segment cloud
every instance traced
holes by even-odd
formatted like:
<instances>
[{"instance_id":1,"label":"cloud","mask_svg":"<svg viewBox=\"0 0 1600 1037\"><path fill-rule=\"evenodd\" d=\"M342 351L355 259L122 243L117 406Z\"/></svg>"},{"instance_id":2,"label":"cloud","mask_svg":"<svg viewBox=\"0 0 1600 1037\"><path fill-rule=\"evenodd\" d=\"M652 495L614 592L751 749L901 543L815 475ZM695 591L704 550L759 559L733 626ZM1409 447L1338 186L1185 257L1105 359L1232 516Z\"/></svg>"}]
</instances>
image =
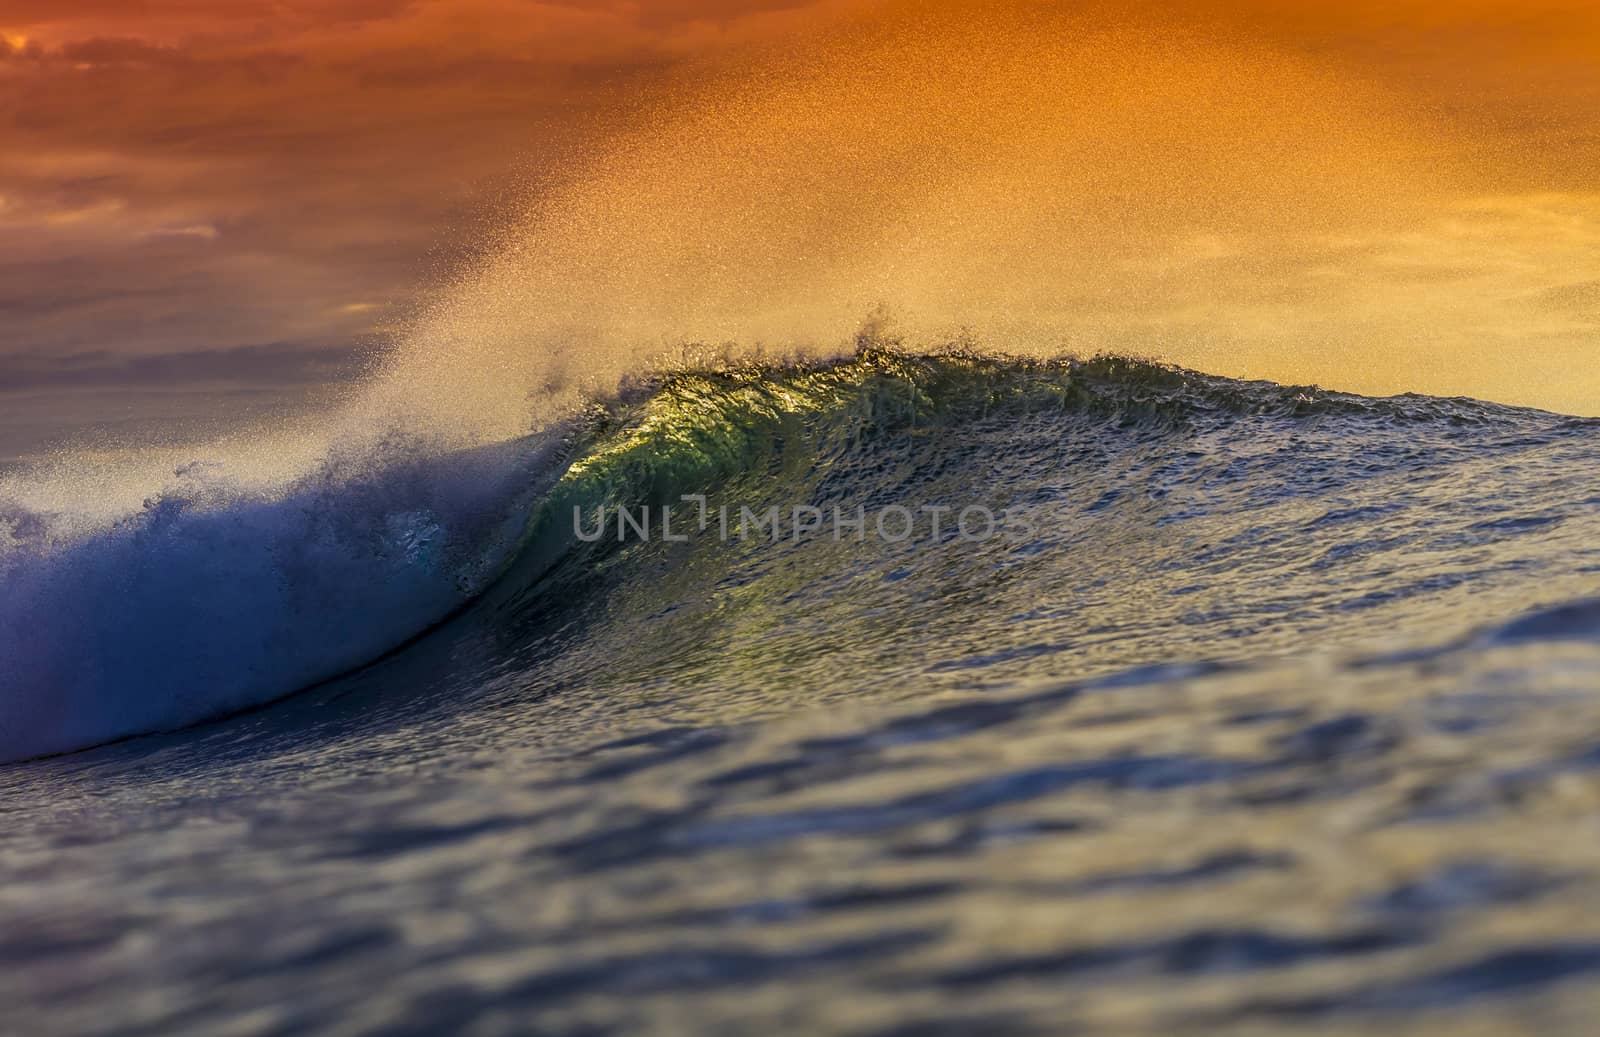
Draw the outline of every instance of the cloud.
<instances>
[{"instance_id":1,"label":"cloud","mask_svg":"<svg viewBox=\"0 0 1600 1037\"><path fill-rule=\"evenodd\" d=\"M805 0L787 2L630 4L509 0L240 0L224 5L205 0L9 0L0 20L0 251L0 366L16 367L24 356L99 356L104 351L184 357L199 378L210 370L197 357L261 342L344 341L367 333L370 312L348 308L350 299L405 302L441 279L482 235L485 220L521 179L556 165L617 110L616 96L648 91L645 81L700 50L763 35L762 20L814 6ZM177 380L191 367L177 364L150 368Z\"/></svg>"},{"instance_id":2,"label":"cloud","mask_svg":"<svg viewBox=\"0 0 1600 1037\"><path fill-rule=\"evenodd\" d=\"M220 369L203 359L214 352L231 371L250 372L258 351L356 350L371 340L374 306L402 313L494 237L498 215L516 205L523 186L578 168L590 140L655 118L643 100L680 87L681 66L755 45L781 48L840 15L908 19L943 5L972 20L981 5L895 0L237 0L5 0L0 34L0 370L24 378L212 379ZM1600 11L1590 0L1324 0L1288 6L1268 0L1159 1L1137 16L1119 4L1043 5L1076 12L1095 33L1117 19L1139 21L1148 35L1203 37L1270 51L1318 76L1345 71L1433 122L1454 151L1407 158L1456 167L1465 155L1488 190L1516 198L1587 181L1600 158L1600 92L1592 77ZM1308 258L1306 285L1265 280L1249 289L1267 304L1285 305L1343 279L1374 276L1379 264L1337 255ZM1214 254L1219 236L1195 254L1151 259L1192 264L1185 278L1251 268L1250 239L1225 243L1241 255ZM1388 276L1409 287L1454 283L1465 270L1432 255L1399 270L1390 254ZM1516 269L1516 258L1489 254L1475 237L1435 237L1437 248L1466 255L1461 263ZM1588 319L1557 286L1541 311L1548 321ZM1110 218L1129 187L1110 178L1087 185ZM1204 171L1231 143L1196 142L1191 167ZM1216 81L1184 94L1202 111L1228 83ZM1139 141L1107 140L1100 145L1137 152ZM978 74L953 65L928 76ZM1171 84L1144 84L1146 92L1175 94ZM323 370L290 357L289 370Z\"/></svg>"},{"instance_id":3,"label":"cloud","mask_svg":"<svg viewBox=\"0 0 1600 1037\"><path fill-rule=\"evenodd\" d=\"M184 226L170 226L160 227L146 233L146 237L156 239L191 239L203 241L216 241L221 235L216 227L205 224L193 224Z\"/></svg>"},{"instance_id":4,"label":"cloud","mask_svg":"<svg viewBox=\"0 0 1600 1037\"><path fill-rule=\"evenodd\" d=\"M359 345L318 346L297 342L273 342L221 349L192 350L145 355L126 355L110 350L83 352L64 357L29 355L14 357L0 371L0 392L47 388L121 386L140 387L190 383L275 387L349 380L360 372L366 356Z\"/></svg>"}]
</instances>

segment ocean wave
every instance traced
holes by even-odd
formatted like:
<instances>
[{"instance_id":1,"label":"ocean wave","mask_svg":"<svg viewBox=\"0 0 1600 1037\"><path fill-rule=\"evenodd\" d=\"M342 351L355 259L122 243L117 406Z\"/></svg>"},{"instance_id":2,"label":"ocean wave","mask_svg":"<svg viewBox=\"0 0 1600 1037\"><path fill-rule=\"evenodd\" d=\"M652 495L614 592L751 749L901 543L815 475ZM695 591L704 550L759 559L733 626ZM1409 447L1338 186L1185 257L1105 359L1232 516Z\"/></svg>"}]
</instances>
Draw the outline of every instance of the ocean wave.
<instances>
[{"instance_id":1,"label":"ocean wave","mask_svg":"<svg viewBox=\"0 0 1600 1037\"><path fill-rule=\"evenodd\" d=\"M373 660L441 620L475 597L501 568L518 541L525 507L558 476L565 442L546 438L389 463L374 461L351 472L329 465L273 493L242 490L194 469L111 527L61 540L51 516L14 507L0 512L0 761L67 751L136 734L179 727L260 705Z\"/></svg>"},{"instance_id":2,"label":"ocean wave","mask_svg":"<svg viewBox=\"0 0 1600 1037\"><path fill-rule=\"evenodd\" d=\"M666 504L709 492L726 501L901 501L954 480L977 502L1037 505L1067 498L1089 518L1117 502L1117 452L1139 449L1144 479L1174 479L1202 442L1228 442L1236 469L1210 472L1213 489L1248 514L1252 494L1326 496L1326 487L1283 450L1300 432L1334 422L1363 432L1350 438L1350 462L1365 471L1441 469L1501 444L1545 440L1589 431L1558 416L1471 401L1412 396L1380 399L1220 378L1127 358L1032 360L958 352L923 356L869 343L852 359L779 366L748 363L666 374L628 386L619 396L538 437L438 454L375 450L358 464L328 462L272 491L240 489L198 464L115 524L64 537L52 516L14 504L0 513L0 761L61 752L144 732L176 728L259 705L371 662L437 624L484 594L500 604L536 596L546 578L592 587L591 573L625 545L580 543L575 514ZM992 457L939 454L942 430L1031 425L1036 440L1042 433L1078 444L1070 456L997 486L982 471ZM1211 563L1202 551L1184 561L1197 569Z\"/></svg>"}]
</instances>

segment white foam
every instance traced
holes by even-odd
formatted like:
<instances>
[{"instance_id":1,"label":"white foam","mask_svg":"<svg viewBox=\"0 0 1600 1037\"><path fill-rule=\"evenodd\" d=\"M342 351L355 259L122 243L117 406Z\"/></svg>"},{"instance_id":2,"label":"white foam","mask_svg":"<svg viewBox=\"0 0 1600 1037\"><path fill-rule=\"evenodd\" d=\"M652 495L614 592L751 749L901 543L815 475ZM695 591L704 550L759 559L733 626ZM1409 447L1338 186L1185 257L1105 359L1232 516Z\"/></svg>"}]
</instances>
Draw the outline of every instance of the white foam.
<instances>
[{"instance_id":1,"label":"white foam","mask_svg":"<svg viewBox=\"0 0 1600 1037\"><path fill-rule=\"evenodd\" d=\"M448 615L482 590L518 542L527 508L558 473L559 442L546 436L470 450L330 459L282 485L244 485L219 468L186 468L134 512L108 524L83 515L0 506L0 762L81 748L138 733L175 728L270 701L373 660Z\"/></svg>"}]
</instances>

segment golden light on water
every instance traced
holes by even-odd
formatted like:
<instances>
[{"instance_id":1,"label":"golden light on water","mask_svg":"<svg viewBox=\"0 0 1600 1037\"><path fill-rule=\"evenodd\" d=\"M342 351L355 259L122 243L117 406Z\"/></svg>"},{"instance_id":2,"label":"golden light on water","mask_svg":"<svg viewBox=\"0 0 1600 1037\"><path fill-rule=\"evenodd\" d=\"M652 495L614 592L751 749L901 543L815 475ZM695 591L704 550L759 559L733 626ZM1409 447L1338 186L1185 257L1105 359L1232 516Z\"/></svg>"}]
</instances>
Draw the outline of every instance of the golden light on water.
<instances>
[{"instance_id":1,"label":"golden light on water","mask_svg":"<svg viewBox=\"0 0 1600 1037\"><path fill-rule=\"evenodd\" d=\"M1600 197L1567 169L1560 189L1508 189L1506 147L1525 146L1441 111L1424 96L1332 56L1275 45L1264 35L1168 20L1114 19L1011 3L970 10L882 7L876 18L691 76L631 131L597 145L587 165L535 186L525 219L501 236L495 255L421 322L391 367L406 385L427 384L442 409L516 427L529 389L612 377L683 341L812 353L848 344L864 315L884 307L912 346L966 337L1007 352L1147 355L1219 373L1380 394L1415 390L1600 414Z\"/></svg>"},{"instance_id":2,"label":"golden light on water","mask_svg":"<svg viewBox=\"0 0 1600 1037\"><path fill-rule=\"evenodd\" d=\"M868 315L916 347L959 341L1031 355L1128 353L1230 375L1380 394L1415 390L1600 415L1600 7L1576 0L1223 2L1150 4L832 0L769 7L681 0L657 18L575 2L559 32L495 0L481 0L471 18L428 9L349 23L302 4L281 36L176 5L157 18L50 10L7 25L8 75L48 117L14 113L38 144L0 149L1 226L35 262L17 268L18 342L77 377L76 349L92 359L175 350L384 341L393 347L342 412L308 418L291 454L400 427L458 443L518 436L572 400L691 344L766 357L848 351ZM507 122L528 152L520 211L472 223L465 202L428 235L450 244L487 237L486 257L404 317L419 272L371 273L426 251L404 216L442 192L459 145L473 140L502 174L513 150L462 114L481 110ZM428 54L450 68L496 46L518 52L533 78L501 80L494 64L430 80ZM113 112L120 124L150 114L144 134L122 138L93 122L113 93L151 103ZM451 127L425 161L395 162L397 142L438 130L431 118ZM55 269L116 296L51 303ZM513 115L583 97L558 134ZM638 61L604 105L575 83ZM243 72L257 59L298 71L287 92ZM176 70L203 67L214 88L167 95ZM102 64L95 76L67 77L65 66L87 55ZM365 70L362 91L340 85L344 69Z\"/></svg>"}]
</instances>

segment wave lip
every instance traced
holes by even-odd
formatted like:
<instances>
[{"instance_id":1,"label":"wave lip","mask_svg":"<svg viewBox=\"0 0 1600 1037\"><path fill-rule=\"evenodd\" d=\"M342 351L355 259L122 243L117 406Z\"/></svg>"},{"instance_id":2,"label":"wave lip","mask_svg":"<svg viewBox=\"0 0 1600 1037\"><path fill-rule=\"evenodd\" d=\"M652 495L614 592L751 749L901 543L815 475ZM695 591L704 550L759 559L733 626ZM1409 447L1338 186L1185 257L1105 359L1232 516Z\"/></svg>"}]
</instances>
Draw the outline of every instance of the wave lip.
<instances>
[{"instance_id":1,"label":"wave lip","mask_svg":"<svg viewBox=\"0 0 1600 1037\"><path fill-rule=\"evenodd\" d=\"M138 734L174 729L248 709L362 666L437 623L470 600L500 571L520 540L530 502L558 476L564 445L552 436L429 457L370 462L352 474L325 469L275 494L254 494L199 484L146 501L144 509L108 528L58 544L50 541L48 515L0 510L0 531L11 530L0 551L0 762L64 753Z\"/></svg>"},{"instance_id":2,"label":"wave lip","mask_svg":"<svg viewBox=\"0 0 1600 1037\"><path fill-rule=\"evenodd\" d=\"M1592 429L1554 415L1469 401L1410 396L1380 399L1215 377L1131 359L1035 360L957 351L921 356L865 341L855 358L775 367L752 363L666 374L534 436L449 453L369 439L360 459L330 459L278 490L243 490L200 465L180 471L179 483L115 525L89 527L0 500L0 760L14 761L190 725L264 704L373 662L453 615L494 586L481 612L539 597L549 585L594 588L597 564L621 584L642 582L615 544L577 544L575 515L669 503L700 492L753 501L787 491L795 500L877 500L930 490L922 480L936 470L968 489L973 503L998 490L986 466L1023 436L1056 444L1000 494L1024 506L1057 507L1069 485L1082 504L1080 521L1098 529L1139 471L1161 497L1184 471L1196 497L1169 518L1216 509L1244 512L1293 497L1305 501L1293 523L1323 547L1333 518L1342 545L1385 514L1340 495L1337 508L1313 506L1357 477L1415 475L1423 458L1437 475L1505 447L1589 438ZM1504 630L1502 640L1588 635L1594 616L1588 607ZM1319 435L1339 464L1307 469L1296 442ZM1499 534L1481 522L1459 534L1465 543ZM945 450L969 431L988 446ZM1183 560L1193 568L1216 564L1204 551ZM1395 597L1382 587L1363 601Z\"/></svg>"}]
</instances>

